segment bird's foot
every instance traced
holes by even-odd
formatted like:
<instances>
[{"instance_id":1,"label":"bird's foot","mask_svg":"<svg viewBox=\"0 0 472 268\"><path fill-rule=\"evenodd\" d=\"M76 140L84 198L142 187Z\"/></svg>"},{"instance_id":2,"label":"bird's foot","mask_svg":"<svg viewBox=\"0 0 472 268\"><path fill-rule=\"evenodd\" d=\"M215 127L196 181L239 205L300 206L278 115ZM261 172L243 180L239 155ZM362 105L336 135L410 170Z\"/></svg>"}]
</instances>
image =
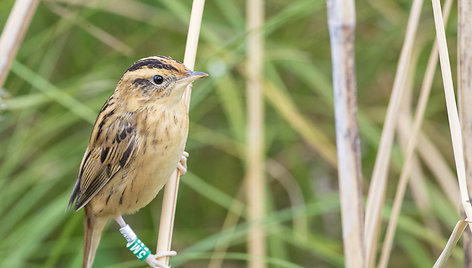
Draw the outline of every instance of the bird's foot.
<instances>
[{"instance_id":1,"label":"bird's foot","mask_svg":"<svg viewBox=\"0 0 472 268\"><path fill-rule=\"evenodd\" d=\"M155 254L151 254L145 259L148 264L153 268L170 268L170 266L165 264L162 262L158 260L158 258L165 257L176 256L176 251L165 251L163 252L159 252Z\"/></svg>"},{"instance_id":2,"label":"bird's foot","mask_svg":"<svg viewBox=\"0 0 472 268\"><path fill-rule=\"evenodd\" d=\"M187 158L189 157L189 153L185 151L184 151L179 162L177 166L178 171L179 170L181 175L184 175L187 171Z\"/></svg>"}]
</instances>

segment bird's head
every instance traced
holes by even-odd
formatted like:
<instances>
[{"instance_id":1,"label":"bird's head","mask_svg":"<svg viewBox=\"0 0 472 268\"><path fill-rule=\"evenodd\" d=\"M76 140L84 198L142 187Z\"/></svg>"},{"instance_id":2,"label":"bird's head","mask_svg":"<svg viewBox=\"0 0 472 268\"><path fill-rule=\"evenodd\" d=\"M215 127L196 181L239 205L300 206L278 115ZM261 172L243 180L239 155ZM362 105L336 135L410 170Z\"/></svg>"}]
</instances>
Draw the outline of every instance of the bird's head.
<instances>
[{"instance_id":1,"label":"bird's head","mask_svg":"<svg viewBox=\"0 0 472 268\"><path fill-rule=\"evenodd\" d=\"M181 100L186 87L193 81L208 76L207 73L191 71L180 62L169 57L163 56L151 56L137 61L130 67L127 70L122 77L116 89L121 94L133 96L134 100L141 102L164 103L171 104Z\"/></svg>"}]
</instances>

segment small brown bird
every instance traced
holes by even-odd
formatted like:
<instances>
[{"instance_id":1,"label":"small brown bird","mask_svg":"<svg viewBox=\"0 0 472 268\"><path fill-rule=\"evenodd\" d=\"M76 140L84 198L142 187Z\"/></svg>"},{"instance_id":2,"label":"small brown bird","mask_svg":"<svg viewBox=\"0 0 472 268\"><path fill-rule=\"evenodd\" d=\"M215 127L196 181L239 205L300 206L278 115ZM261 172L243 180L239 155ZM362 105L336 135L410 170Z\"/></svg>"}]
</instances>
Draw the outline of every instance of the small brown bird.
<instances>
[{"instance_id":1,"label":"small brown bird","mask_svg":"<svg viewBox=\"0 0 472 268\"><path fill-rule=\"evenodd\" d=\"M169 267L157 261L156 257L176 255L174 251L151 254L123 220L122 215L134 213L151 202L166 183L177 167L182 173L186 173L186 159L188 155L184 150L188 132L188 119L187 108L182 97L187 86L193 81L208 76L204 73L191 71L178 61L166 56L154 56L138 60L124 73L115 90L102 107L96 121L80 167L78 178L70 198L69 207L75 202L75 211L85 207L84 230L84 245L83 268L91 268L102 232L110 217L114 218L121 226L120 230L128 241L128 247L140 260L146 260L151 267Z\"/></svg>"}]
</instances>

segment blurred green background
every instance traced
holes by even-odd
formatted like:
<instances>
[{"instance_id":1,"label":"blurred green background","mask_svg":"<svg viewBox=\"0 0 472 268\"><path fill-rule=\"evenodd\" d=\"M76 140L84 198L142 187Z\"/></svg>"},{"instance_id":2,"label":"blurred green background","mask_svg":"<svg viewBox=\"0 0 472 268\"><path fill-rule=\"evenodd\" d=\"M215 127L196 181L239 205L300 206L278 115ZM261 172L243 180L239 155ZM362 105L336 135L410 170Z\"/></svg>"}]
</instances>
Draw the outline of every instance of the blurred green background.
<instances>
[{"instance_id":1,"label":"blurred green background","mask_svg":"<svg viewBox=\"0 0 472 268\"><path fill-rule=\"evenodd\" d=\"M182 61L191 6L191 0L42 0L39 5L0 96L0 267L81 267L82 257L83 211L75 213L67 210L67 204L96 115L125 70L137 59L151 55L166 55ZM265 148L267 160L267 241L270 267L343 267L343 254L336 169L331 160L336 155L329 40L325 0L266 0L265 51L266 104L265 109ZM223 255L213 255L215 246L228 243L228 252L224 257L223 267L245 267L247 225L245 220L244 177L246 118L245 65L245 1L206 0L195 70L207 72L212 76L195 84L191 101L189 137L186 150L190 153L189 171L181 180L172 248L180 253L171 259L172 267L208 267L210 261ZM356 56L359 115L365 194L375 159L384 118L409 15L410 1L357 0ZM423 210L413 193L407 193L389 267L431 267L459 217L455 206L448 198L427 166L421 161L429 207ZM449 171L453 172L452 155L440 75L436 74L423 128L442 156ZM116 223L111 222L102 237L94 267L144 267L127 250ZM414 91L411 98L415 102L432 45L434 33L430 2L425 1L415 47L411 80ZM162 194L137 214L124 218L153 252L156 244ZM393 152L386 206L388 213L403 159L400 148L396 145ZM452 64L455 72L456 16L454 6L447 32ZM0 0L0 30L4 26L14 0ZM458 245L450 262L452 268L462 262L461 249ZM234 228L221 230L228 215L236 224Z\"/></svg>"}]
</instances>

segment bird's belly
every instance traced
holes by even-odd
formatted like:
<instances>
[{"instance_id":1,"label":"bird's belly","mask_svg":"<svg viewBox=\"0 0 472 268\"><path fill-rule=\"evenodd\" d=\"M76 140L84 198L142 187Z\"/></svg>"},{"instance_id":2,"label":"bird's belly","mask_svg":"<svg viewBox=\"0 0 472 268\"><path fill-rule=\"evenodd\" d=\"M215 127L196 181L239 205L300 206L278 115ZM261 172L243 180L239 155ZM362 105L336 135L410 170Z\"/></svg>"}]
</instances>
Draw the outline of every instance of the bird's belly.
<instances>
[{"instance_id":1,"label":"bird's belly","mask_svg":"<svg viewBox=\"0 0 472 268\"><path fill-rule=\"evenodd\" d=\"M130 210L134 210L139 209L145 206L152 201L167 182L172 174L175 170L184 150L184 142L180 144L171 144L159 146L156 147L154 152L149 152L144 158L145 163L140 167L136 169L136 174L134 177L134 188L131 181L130 183L133 196L137 197L134 205L132 201L129 205Z\"/></svg>"}]
</instances>

